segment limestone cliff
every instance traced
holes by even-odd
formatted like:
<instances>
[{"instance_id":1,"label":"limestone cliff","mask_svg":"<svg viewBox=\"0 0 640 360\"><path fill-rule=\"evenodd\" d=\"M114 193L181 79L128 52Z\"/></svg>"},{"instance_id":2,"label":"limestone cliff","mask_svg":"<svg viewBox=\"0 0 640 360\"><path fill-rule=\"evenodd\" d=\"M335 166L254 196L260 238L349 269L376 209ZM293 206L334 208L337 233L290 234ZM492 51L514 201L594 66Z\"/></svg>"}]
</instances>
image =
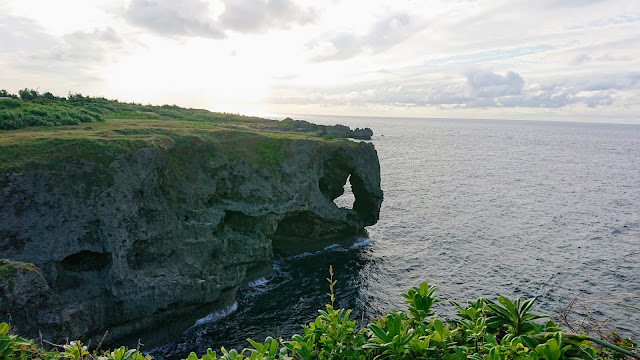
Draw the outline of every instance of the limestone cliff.
<instances>
[{"instance_id":1,"label":"limestone cliff","mask_svg":"<svg viewBox=\"0 0 640 360\"><path fill-rule=\"evenodd\" d=\"M265 268L273 254L305 251L331 241L338 235L354 234L377 221L383 196L380 186L380 171L376 151L371 143L293 137L276 141L276 148L260 148L263 135L229 131L201 137L193 136L177 141L164 137L160 142L119 154L112 162L98 162L87 157L59 164L57 170L32 168L23 171L0 173L0 258L6 258L0 280L0 321L9 320L22 335L59 341L63 338L97 338L109 329L112 342L160 324L203 315L232 300L236 289ZM356 200L352 209L339 208L331 201L339 196L349 176ZM239 148L256 153L263 161L237 155Z\"/></svg>"}]
</instances>

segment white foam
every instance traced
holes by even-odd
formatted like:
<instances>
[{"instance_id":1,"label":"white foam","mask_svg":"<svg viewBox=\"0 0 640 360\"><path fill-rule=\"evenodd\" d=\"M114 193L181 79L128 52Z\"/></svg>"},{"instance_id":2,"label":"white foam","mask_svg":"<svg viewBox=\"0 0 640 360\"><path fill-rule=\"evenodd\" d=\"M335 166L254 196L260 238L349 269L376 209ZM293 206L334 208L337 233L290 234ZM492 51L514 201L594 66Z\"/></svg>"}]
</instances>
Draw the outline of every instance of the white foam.
<instances>
[{"instance_id":1,"label":"white foam","mask_svg":"<svg viewBox=\"0 0 640 360\"><path fill-rule=\"evenodd\" d=\"M318 252L313 253L307 252L305 252L300 254L291 256L286 259L295 259L302 258L314 255L320 253Z\"/></svg>"},{"instance_id":2,"label":"white foam","mask_svg":"<svg viewBox=\"0 0 640 360\"><path fill-rule=\"evenodd\" d=\"M373 240L370 238L358 238L355 243L348 248L346 248L340 244L333 244L328 246L321 250L312 253L310 252L306 252L286 258L289 259L297 259L312 256L331 251L337 251L344 252L350 250L348 249L353 249L365 246L369 244Z\"/></svg>"},{"instance_id":3,"label":"white foam","mask_svg":"<svg viewBox=\"0 0 640 360\"><path fill-rule=\"evenodd\" d=\"M195 322L194 326L198 326L204 324L213 322L225 317L231 314L236 311L238 307L238 303L234 302L233 304L226 308L215 312L208 315L200 319Z\"/></svg>"},{"instance_id":4,"label":"white foam","mask_svg":"<svg viewBox=\"0 0 640 360\"><path fill-rule=\"evenodd\" d=\"M279 272L281 271L281 269L280 265L276 262L274 262L276 261L272 262L272 267L274 271Z\"/></svg>"},{"instance_id":5,"label":"white foam","mask_svg":"<svg viewBox=\"0 0 640 360\"><path fill-rule=\"evenodd\" d=\"M263 277L256 279L249 282L248 285L249 287L254 288L264 287L269 281L269 280L264 277Z\"/></svg>"},{"instance_id":6,"label":"white foam","mask_svg":"<svg viewBox=\"0 0 640 360\"><path fill-rule=\"evenodd\" d=\"M326 251L334 250L339 250L340 245L338 244L333 244L326 247L322 250L317 252L318 253Z\"/></svg>"},{"instance_id":7,"label":"white foam","mask_svg":"<svg viewBox=\"0 0 640 360\"><path fill-rule=\"evenodd\" d=\"M351 249L362 247L367 245L371 243L373 239L369 238L358 238L355 243L350 246Z\"/></svg>"}]
</instances>

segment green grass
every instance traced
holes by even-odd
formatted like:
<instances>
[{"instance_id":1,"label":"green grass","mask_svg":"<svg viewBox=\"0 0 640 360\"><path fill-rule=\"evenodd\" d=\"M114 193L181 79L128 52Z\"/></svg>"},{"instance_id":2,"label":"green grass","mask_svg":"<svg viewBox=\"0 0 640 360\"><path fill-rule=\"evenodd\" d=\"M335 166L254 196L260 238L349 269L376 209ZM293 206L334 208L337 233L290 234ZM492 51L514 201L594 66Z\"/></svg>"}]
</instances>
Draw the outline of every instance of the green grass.
<instances>
[{"instance_id":1,"label":"green grass","mask_svg":"<svg viewBox=\"0 0 640 360\"><path fill-rule=\"evenodd\" d=\"M283 154L283 149L288 139L282 138L265 138L258 143L256 147L256 151L261 157L264 162L270 165L280 165L285 158L285 154Z\"/></svg>"},{"instance_id":2,"label":"green grass","mask_svg":"<svg viewBox=\"0 0 640 360\"><path fill-rule=\"evenodd\" d=\"M9 281L13 280L14 277L17 272L17 268L14 266L12 266L12 262L8 260L4 259L0 260L0 278Z\"/></svg>"},{"instance_id":3,"label":"green grass","mask_svg":"<svg viewBox=\"0 0 640 360\"><path fill-rule=\"evenodd\" d=\"M40 271L34 264L15 261L11 261L7 259L0 259L0 280L6 281L9 285L10 290L13 291L15 284L15 276L19 271L23 272L30 271L34 271L40 273Z\"/></svg>"},{"instance_id":4,"label":"green grass","mask_svg":"<svg viewBox=\"0 0 640 360\"><path fill-rule=\"evenodd\" d=\"M286 150L290 142L296 140L306 140L324 142L328 146L357 146L356 142L346 141L325 140L313 133L283 132L261 124L224 124L184 120L166 120L150 119L146 120L126 119L118 120L114 119L103 122L73 126L43 127L32 127L18 130L0 131L0 174L15 173L41 169L56 173L62 172L70 163L86 162L101 172L102 180L95 179L95 175L91 175L98 185L112 183L108 180L113 170L108 166L122 154L130 153L142 148L152 148L167 149L173 153L183 146L195 146L189 142L196 138L203 143L200 150L193 149L193 151L209 153L209 161L246 161L260 166L275 167L293 155Z\"/></svg>"},{"instance_id":5,"label":"green grass","mask_svg":"<svg viewBox=\"0 0 640 360\"><path fill-rule=\"evenodd\" d=\"M325 142L331 146L358 146L355 142L341 141L313 132L292 131L290 124L253 117L183 108L173 105L153 106L128 103L79 95L71 95L67 98L58 98L51 95L44 96L32 91L29 96L31 100L0 100L0 174L15 173L40 169L60 173L71 163L83 162L93 166L100 175L86 174L90 186L111 183L113 172L109 165L122 154L133 152L141 148L163 148L175 153L177 149L187 145L195 138L206 144L206 149L200 151L210 152L207 161L246 161L260 166L273 167L278 166L293 154L286 151L290 141L301 139ZM0 185L4 179L0 177Z\"/></svg>"},{"instance_id":6,"label":"green grass","mask_svg":"<svg viewBox=\"0 0 640 360\"><path fill-rule=\"evenodd\" d=\"M52 126L75 125L88 122L103 121L109 119L155 119L201 121L225 123L262 123L269 121L261 118L224 113L216 113L201 109L182 108L175 105L169 105L155 106L121 102L98 97L88 97L77 94L64 98L52 96L47 96L34 92L33 96L23 99L0 100L0 129L9 130L37 126Z\"/></svg>"},{"instance_id":7,"label":"green grass","mask_svg":"<svg viewBox=\"0 0 640 360\"><path fill-rule=\"evenodd\" d=\"M1 147L0 160L0 172L17 172L32 169L60 170L65 163L76 160L87 160L99 165L108 165L122 153L129 152L144 145L144 143L126 139L108 140L84 138L38 138L18 144L9 144Z\"/></svg>"},{"instance_id":8,"label":"green grass","mask_svg":"<svg viewBox=\"0 0 640 360\"><path fill-rule=\"evenodd\" d=\"M82 123L97 121L103 121L102 117L99 113L80 107L74 106L70 103L61 101L57 102L45 101L0 100L0 129L10 130L34 126L51 126L74 125Z\"/></svg>"}]
</instances>

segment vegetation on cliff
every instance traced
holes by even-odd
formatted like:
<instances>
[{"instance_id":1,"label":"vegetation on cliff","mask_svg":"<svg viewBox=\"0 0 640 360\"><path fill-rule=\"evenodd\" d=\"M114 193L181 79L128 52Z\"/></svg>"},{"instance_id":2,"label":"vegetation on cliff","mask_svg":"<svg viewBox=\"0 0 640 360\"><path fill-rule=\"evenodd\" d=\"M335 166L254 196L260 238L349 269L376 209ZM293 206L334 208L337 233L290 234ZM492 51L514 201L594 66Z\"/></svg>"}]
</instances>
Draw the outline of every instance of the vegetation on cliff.
<instances>
[{"instance_id":1,"label":"vegetation on cliff","mask_svg":"<svg viewBox=\"0 0 640 360\"><path fill-rule=\"evenodd\" d=\"M17 96L0 89L0 96L10 99L0 99L0 130L9 130L0 132L0 173L17 172L33 169L60 170L71 161L87 161L104 167L103 171L109 172L108 165L120 155L146 147L175 149L195 140L209 144L212 152L219 154L222 161L242 160L267 166L279 165L286 157L284 146L289 139L304 139L349 144L333 137L327 137L321 125L311 131L292 128L290 124L261 118L224 113L216 113L201 109L189 109L171 105L155 106L120 102L116 100L72 94L65 98L46 93L42 94L35 90L23 89Z\"/></svg>"},{"instance_id":2,"label":"vegetation on cliff","mask_svg":"<svg viewBox=\"0 0 640 360\"><path fill-rule=\"evenodd\" d=\"M9 284L10 289L15 285L14 278L18 271L34 271L39 273L39 269L32 264L28 263L21 262L15 261L11 261L7 259L0 259L0 280L4 280Z\"/></svg>"},{"instance_id":3,"label":"vegetation on cliff","mask_svg":"<svg viewBox=\"0 0 640 360\"><path fill-rule=\"evenodd\" d=\"M48 92L42 94L32 89L19 90L19 95L10 94L5 90L0 90L0 97L11 98L0 101L0 129L8 130L36 126L51 126L74 125L82 123L112 119L173 119L203 121L230 122L260 122L265 120L259 118L243 116L225 113L216 113L201 109L187 109L172 105L155 106L121 102L100 97L91 97L80 94L70 94L66 97L57 97Z\"/></svg>"},{"instance_id":4,"label":"vegetation on cliff","mask_svg":"<svg viewBox=\"0 0 640 360\"><path fill-rule=\"evenodd\" d=\"M0 99L9 114L38 107L55 111L56 107L95 112L102 120L71 125L33 126L0 131L0 257L32 263L36 271L16 272L13 267L0 270L0 293L0 322L13 323L22 335L61 343L66 338L97 341L108 328L110 342L117 343L135 332L146 331L168 323L177 329L191 325L188 316L203 314L229 301L246 279L269 268L268 260L276 254L326 247L335 237L352 236L378 220L382 196L379 162L373 144L328 137L326 127L302 122L277 121L168 106L145 106L76 95L62 99L25 90L21 99ZM355 201L352 208L339 207L332 201L343 193L346 180L350 179Z\"/></svg>"},{"instance_id":5,"label":"vegetation on cliff","mask_svg":"<svg viewBox=\"0 0 640 360\"><path fill-rule=\"evenodd\" d=\"M620 339L613 344L582 334L575 334L564 331L553 321L540 322L545 316L531 313L535 299L513 301L500 296L496 301L480 298L465 305L449 302L457 311L457 318L444 320L435 315L430 307L443 301L435 297L436 289L423 282L419 287L411 287L403 296L408 306L408 313L394 310L372 321L364 327L357 329L356 322L350 319L351 310L335 309L329 303L314 321L302 327L304 334L294 335L288 340L269 337L262 343L248 339L251 346L240 351L221 348L221 355L210 349L200 357L193 352L185 360L301 359L426 359L481 360L515 359L519 360L606 359L640 358L636 351L638 345L629 338ZM2 323L0 327L0 357L11 359L134 360L150 359L135 349L128 350L122 347L113 351L94 351L90 353L85 345L78 341L59 347L59 350L47 351L33 341L8 334L8 324ZM331 304L334 299L333 287L335 280L329 278Z\"/></svg>"}]
</instances>

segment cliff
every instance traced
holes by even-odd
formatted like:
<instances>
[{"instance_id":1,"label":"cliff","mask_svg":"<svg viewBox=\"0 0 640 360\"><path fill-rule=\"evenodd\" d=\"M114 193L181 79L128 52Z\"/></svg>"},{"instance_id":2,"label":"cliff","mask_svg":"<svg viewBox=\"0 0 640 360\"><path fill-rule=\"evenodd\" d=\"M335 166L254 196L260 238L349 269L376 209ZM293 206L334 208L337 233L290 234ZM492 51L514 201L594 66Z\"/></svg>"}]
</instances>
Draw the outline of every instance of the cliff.
<instances>
[{"instance_id":1,"label":"cliff","mask_svg":"<svg viewBox=\"0 0 640 360\"><path fill-rule=\"evenodd\" d=\"M370 140L373 135L373 131L369 128L362 129L358 128L352 130L347 126L338 124L330 126L314 124L304 120L294 120L290 118L285 118L283 123L298 131L316 132L322 135L327 135L340 138L350 138L364 140Z\"/></svg>"},{"instance_id":2,"label":"cliff","mask_svg":"<svg viewBox=\"0 0 640 360\"><path fill-rule=\"evenodd\" d=\"M312 132L296 132L276 121L220 122L177 120L111 120L100 123L0 132L0 259L0 286L0 321L10 321L22 335L59 341L64 338L99 339L107 329L113 342L145 330L188 326L195 316L202 316L232 301L237 287L264 271L274 253L290 254L321 247L339 237L356 233L377 221L383 196L377 154L372 144L341 139L325 139ZM338 208L334 203L349 176L356 199L352 209Z\"/></svg>"}]
</instances>

